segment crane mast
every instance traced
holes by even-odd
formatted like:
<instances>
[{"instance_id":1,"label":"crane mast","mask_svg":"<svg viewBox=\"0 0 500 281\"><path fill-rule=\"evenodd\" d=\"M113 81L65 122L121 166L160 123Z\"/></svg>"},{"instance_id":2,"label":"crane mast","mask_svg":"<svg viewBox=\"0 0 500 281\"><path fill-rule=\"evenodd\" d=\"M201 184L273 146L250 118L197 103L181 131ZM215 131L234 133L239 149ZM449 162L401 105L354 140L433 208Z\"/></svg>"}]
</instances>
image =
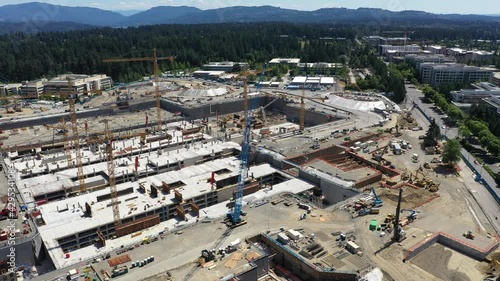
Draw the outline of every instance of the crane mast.
<instances>
[{"instance_id":1,"label":"crane mast","mask_svg":"<svg viewBox=\"0 0 500 281\"><path fill-rule=\"evenodd\" d=\"M161 107L161 96L159 88L159 72L158 61L165 60L173 61L177 58L175 56L163 57L157 57L157 51L156 47L153 51L153 57L126 58L106 59L102 61L107 63L114 62L141 62L146 61L153 62L154 72L155 90L156 106L158 122L157 128L159 133L161 133L162 124Z\"/></svg>"},{"instance_id":2,"label":"crane mast","mask_svg":"<svg viewBox=\"0 0 500 281\"><path fill-rule=\"evenodd\" d=\"M66 154L67 161L68 167L71 167L72 163L71 146L70 142L69 141L68 133L65 118L64 120L64 116L62 119L62 125L61 125L63 132L64 142L64 146Z\"/></svg>"},{"instance_id":3,"label":"crane mast","mask_svg":"<svg viewBox=\"0 0 500 281\"><path fill-rule=\"evenodd\" d=\"M250 149L251 133L251 128L253 117L253 112L251 108L249 108L248 97L247 83L247 79L245 79L244 84L244 91L245 111L244 109L245 126L243 136L243 141L240 159L238 182L237 190L235 196L235 202L233 210L228 216L233 226L237 226L244 223L241 218L242 204L243 195L245 186L245 181L248 175L248 158ZM266 70L266 65L264 65L263 71L260 77L259 82L262 80Z\"/></svg>"},{"instance_id":4,"label":"crane mast","mask_svg":"<svg viewBox=\"0 0 500 281\"><path fill-rule=\"evenodd\" d=\"M78 175L80 186L80 191L85 193L86 189L85 178L84 178L82 158L81 153L80 146L77 120L75 104L75 99L69 96L70 114L71 121L74 143L76 151L76 163L78 171ZM72 90L72 85L70 80L68 78L68 97Z\"/></svg>"},{"instance_id":5,"label":"crane mast","mask_svg":"<svg viewBox=\"0 0 500 281\"><path fill-rule=\"evenodd\" d=\"M115 166L113 154L113 146L112 141L113 137L110 129L109 128L108 122L106 119L105 124L105 130L106 134L105 141L105 147L107 162L108 173L109 179L109 183L111 198L111 202L114 220L115 228L121 225L121 222L119 210L119 203L118 199L116 183Z\"/></svg>"},{"instance_id":6,"label":"crane mast","mask_svg":"<svg viewBox=\"0 0 500 281\"><path fill-rule=\"evenodd\" d=\"M305 83L304 83L302 91L302 95L300 101L300 118L299 131L302 132L304 131L305 127L305 100L304 102L305 96Z\"/></svg>"}]
</instances>

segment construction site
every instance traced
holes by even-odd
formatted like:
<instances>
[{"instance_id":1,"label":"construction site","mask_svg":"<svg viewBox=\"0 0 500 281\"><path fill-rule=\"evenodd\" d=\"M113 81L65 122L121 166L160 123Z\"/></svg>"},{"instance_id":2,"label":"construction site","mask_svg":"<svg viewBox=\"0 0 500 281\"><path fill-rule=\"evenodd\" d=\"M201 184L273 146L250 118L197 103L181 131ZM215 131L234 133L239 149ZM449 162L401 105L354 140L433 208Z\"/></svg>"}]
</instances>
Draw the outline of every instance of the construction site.
<instances>
[{"instance_id":1,"label":"construction site","mask_svg":"<svg viewBox=\"0 0 500 281\"><path fill-rule=\"evenodd\" d=\"M413 116L413 111L400 112L397 106L384 106L384 110L375 109L388 102L377 96L305 94L264 91L258 87L247 87L246 79L233 83L208 82L200 79L160 79L157 73L153 81L96 93L62 94L58 105L15 101L14 117L2 118L2 167L7 177L15 182L18 247L26 248L18 257L18 274L29 280L372 280L476 280L499 273L498 234L470 191L478 187L469 170L460 163L454 170L439 161L439 146L435 155L426 154L419 145L428 125ZM335 103L336 98L351 99L357 105Z\"/></svg>"}]
</instances>

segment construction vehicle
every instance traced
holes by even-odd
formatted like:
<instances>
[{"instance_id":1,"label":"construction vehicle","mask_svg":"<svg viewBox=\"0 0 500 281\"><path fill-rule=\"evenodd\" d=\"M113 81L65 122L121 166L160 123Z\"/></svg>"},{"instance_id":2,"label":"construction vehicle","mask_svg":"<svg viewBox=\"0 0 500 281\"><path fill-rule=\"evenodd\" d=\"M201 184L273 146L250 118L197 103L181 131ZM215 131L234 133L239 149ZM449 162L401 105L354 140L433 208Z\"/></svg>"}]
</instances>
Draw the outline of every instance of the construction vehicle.
<instances>
[{"instance_id":1,"label":"construction vehicle","mask_svg":"<svg viewBox=\"0 0 500 281\"><path fill-rule=\"evenodd\" d=\"M463 236L468 239L473 240L475 239L475 235L470 231L468 231L464 233Z\"/></svg>"},{"instance_id":2,"label":"construction vehicle","mask_svg":"<svg viewBox=\"0 0 500 281\"><path fill-rule=\"evenodd\" d=\"M400 211L402 212L400 213L406 212L410 212L410 213L407 217L408 220L412 221L416 219L419 212L415 210L408 209L404 209Z\"/></svg>"},{"instance_id":3,"label":"construction vehicle","mask_svg":"<svg viewBox=\"0 0 500 281\"><path fill-rule=\"evenodd\" d=\"M375 207L379 207L383 206L383 202L379 197L376 192L373 186L372 185L371 190L375 198L373 202L372 201L372 206Z\"/></svg>"},{"instance_id":4,"label":"construction vehicle","mask_svg":"<svg viewBox=\"0 0 500 281\"><path fill-rule=\"evenodd\" d=\"M247 82L246 78L244 82L245 86L245 89L244 93L245 97L245 109L244 113L246 122L244 131L243 136L243 141L240 159L239 174L237 190L235 196L235 203L232 211L229 213L227 215L232 227L236 227L242 225L246 223L246 221L243 221L241 217L243 193L245 186L245 182L248 175L248 159L250 147L251 139L250 135L251 135L253 115L254 115L252 109L248 107L248 99ZM267 65L264 65L264 68L260 77L259 82L257 87L257 91L259 91L261 86L260 86L264 76Z\"/></svg>"}]
</instances>

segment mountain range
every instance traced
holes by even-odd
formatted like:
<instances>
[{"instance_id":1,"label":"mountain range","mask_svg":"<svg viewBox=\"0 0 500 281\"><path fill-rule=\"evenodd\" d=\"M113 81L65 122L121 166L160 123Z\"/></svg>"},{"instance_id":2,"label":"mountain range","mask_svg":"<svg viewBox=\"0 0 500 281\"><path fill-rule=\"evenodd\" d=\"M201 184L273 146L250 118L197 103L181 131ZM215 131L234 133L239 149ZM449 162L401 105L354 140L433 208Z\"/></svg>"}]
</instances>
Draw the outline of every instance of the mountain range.
<instances>
[{"instance_id":1,"label":"mountain range","mask_svg":"<svg viewBox=\"0 0 500 281\"><path fill-rule=\"evenodd\" d=\"M313 11L306 11L286 9L270 6L237 6L206 10L185 6L160 6L126 16L122 13L87 7L68 7L37 2L0 6L0 27L10 25L11 29L0 28L0 32L14 29L20 23L31 26L33 30L46 31L46 27L50 25L50 31L56 30L59 24L63 30L104 26L119 27L160 24L191 24L237 22L243 23L254 22L280 22L357 24L361 23L385 25L398 24L416 24L423 23L428 24L447 23L482 22L496 23L500 22L500 16L482 15L436 14L419 11L403 11L397 12L379 9L365 8L352 9L340 8L326 8Z\"/></svg>"}]
</instances>

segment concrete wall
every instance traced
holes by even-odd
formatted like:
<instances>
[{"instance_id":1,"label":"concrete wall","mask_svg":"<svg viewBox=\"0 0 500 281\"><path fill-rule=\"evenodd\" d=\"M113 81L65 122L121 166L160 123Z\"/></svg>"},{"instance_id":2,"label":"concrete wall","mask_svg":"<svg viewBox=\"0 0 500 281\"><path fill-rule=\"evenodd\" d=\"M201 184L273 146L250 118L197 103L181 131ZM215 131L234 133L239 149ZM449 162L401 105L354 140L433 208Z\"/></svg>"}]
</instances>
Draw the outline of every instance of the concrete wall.
<instances>
[{"instance_id":1,"label":"concrete wall","mask_svg":"<svg viewBox=\"0 0 500 281\"><path fill-rule=\"evenodd\" d=\"M281 265L294 274L303 280L314 281L353 281L357 280L357 274L354 272L326 271L323 269L310 264L289 249L281 246L282 245L266 234L262 234L257 238L262 242L268 246L276 254L273 259L274 263Z\"/></svg>"},{"instance_id":2,"label":"concrete wall","mask_svg":"<svg viewBox=\"0 0 500 281\"><path fill-rule=\"evenodd\" d=\"M373 170L374 174L368 176L356 181L356 183L353 187L358 188L366 186L373 183L376 183L382 180L382 175L379 171Z\"/></svg>"},{"instance_id":3,"label":"concrete wall","mask_svg":"<svg viewBox=\"0 0 500 281\"><path fill-rule=\"evenodd\" d=\"M321 179L320 183L319 185L323 193L330 204L334 204L340 202L357 195L360 193L353 189L348 189L326 179Z\"/></svg>"},{"instance_id":4,"label":"concrete wall","mask_svg":"<svg viewBox=\"0 0 500 281\"><path fill-rule=\"evenodd\" d=\"M310 111L306 110L305 115L305 125L306 127L310 126L314 126L331 122L335 121L337 119L328 119L327 115L317 112ZM300 108L301 107L297 106L286 105L284 109L287 119L288 120L292 122L299 123L300 117Z\"/></svg>"},{"instance_id":5,"label":"concrete wall","mask_svg":"<svg viewBox=\"0 0 500 281\"><path fill-rule=\"evenodd\" d=\"M497 242L493 243L489 248L485 249L480 249L465 242L455 238L445 233L439 232L415 245L407 251L404 262L414 257L435 243L439 243L446 247L447 247L463 254L480 261L484 261L489 254L494 251L498 247L499 243Z\"/></svg>"},{"instance_id":6,"label":"concrete wall","mask_svg":"<svg viewBox=\"0 0 500 281\"><path fill-rule=\"evenodd\" d=\"M239 112L244 110L244 99L235 99L237 100L223 101L212 104L205 104L201 103L195 106L189 107L167 100L162 100L161 107L165 110L171 112L180 112L189 120L198 119L208 117L213 117L217 115L221 115ZM268 100L267 97L254 97L249 99L249 104L250 108L255 109L259 108L261 106L265 105L266 101Z\"/></svg>"}]
</instances>

